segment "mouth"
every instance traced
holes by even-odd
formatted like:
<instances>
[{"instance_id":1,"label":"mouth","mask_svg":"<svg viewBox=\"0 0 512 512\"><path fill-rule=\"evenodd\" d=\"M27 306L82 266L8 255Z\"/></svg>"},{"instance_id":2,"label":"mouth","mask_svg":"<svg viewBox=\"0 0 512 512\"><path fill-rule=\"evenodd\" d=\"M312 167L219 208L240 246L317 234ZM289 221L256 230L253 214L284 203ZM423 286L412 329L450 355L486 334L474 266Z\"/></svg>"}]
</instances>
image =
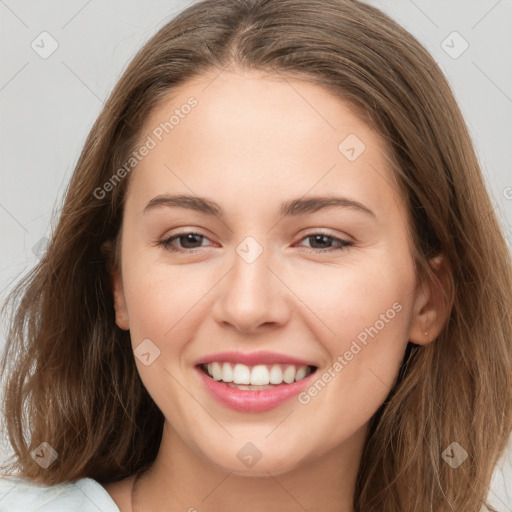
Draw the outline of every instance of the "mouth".
<instances>
[{"instance_id":1,"label":"mouth","mask_svg":"<svg viewBox=\"0 0 512 512\"><path fill-rule=\"evenodd\" d=\"M287 363L280 363L248 365L224 361L212 361L214 362L196 364L195 368L203 385L212 398L221 405L235 411L246 413L259 413L268 411L286 403L305 389L311 383L318 368L311 365L298 365Z\"/></svg>"},{"instance_id":2,"label":"mouth","mask_svg":"<svg viewBox=\"0 0 512 512\"><path fill-rule=\"evenodd\" d=\"M264 412L284 404L303 391L307 386L311 384L319 367L313 364L313 359L299 358L290 354L266 351L247 352L240 350L219 352L204 356L195 362L195 369L201 383L209 394L218 404L236 411L245 412Z\"/></svg>"},{"instance_id":3,"label":"mouth","mask_svg":"<svg viewBox=\"0 0 512 512\"><path fill-rule=\"evenodd\" d=\"M215 361L213 362L200 364L196 367L201 370L206 376L215 381L226 384L229 387L246 391L260 391L288 385L301 381L315 372L318 368L313 365L299 365L283 363L248 365L223 361Z\"/></svg>"}]
</instances>

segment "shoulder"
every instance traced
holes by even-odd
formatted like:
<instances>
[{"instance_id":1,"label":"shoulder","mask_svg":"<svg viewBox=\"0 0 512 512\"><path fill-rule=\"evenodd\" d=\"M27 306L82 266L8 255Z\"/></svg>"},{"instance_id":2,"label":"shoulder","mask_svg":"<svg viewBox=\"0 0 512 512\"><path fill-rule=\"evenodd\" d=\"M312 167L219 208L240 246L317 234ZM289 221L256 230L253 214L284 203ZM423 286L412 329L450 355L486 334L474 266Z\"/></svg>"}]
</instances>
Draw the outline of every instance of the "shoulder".
<instances>
[{"instance_id":1,"label":"shoulder","mask_svg":"<svg viewBox=\"0 0 512 512\"><path fill-rule=\"evenodd\" d=\"M118 508L103 486L93 479L89 478L84 478L71 482L67 482L50 486L13 476L0 476L0 512L62 512L66 511L81 512L119 512Z\"/></svg>"}]
</instances>

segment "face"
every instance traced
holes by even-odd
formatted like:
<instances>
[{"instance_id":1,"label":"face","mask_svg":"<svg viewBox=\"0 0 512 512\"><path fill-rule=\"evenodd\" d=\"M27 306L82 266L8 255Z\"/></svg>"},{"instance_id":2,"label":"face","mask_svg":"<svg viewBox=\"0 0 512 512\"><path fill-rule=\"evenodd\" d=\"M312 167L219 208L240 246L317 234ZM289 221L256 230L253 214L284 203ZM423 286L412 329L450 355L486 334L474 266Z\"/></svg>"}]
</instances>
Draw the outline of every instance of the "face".
<instances>
[{"instance_id":1,"label":"face","mask_svg":"<svg viewBox=\"0 0 512 512\"><path fill-rule=\"evenodd\" d=\"M426 343L428 291L417 291L404 200L397 191L383 141L342 101L316 85L297 80L286 81L252 72L226 72L206 75L185 84L147 119L140 141L149 148L129 178L121 236L121 267L113 278L117 325L130 331L137 367L144 385L165 416L167 431L206 460L238 474L277 474L300 467L329 452L346 446L361 433L387 396L400 368L407 342ZM230 380L230 369L242 380L275 377L286 381L265 391L237 389L217 379ZM263 454L254 469L241 463L244 451ZM206 375L197 363L213 359L214 379ZM192 196L180 205L169 196ZM272 353L274 358L265 359L261 352ZM294 357L298 374L290 369ZM322 198L333 197L330 207Z\"/></svg>"}]
</instances>

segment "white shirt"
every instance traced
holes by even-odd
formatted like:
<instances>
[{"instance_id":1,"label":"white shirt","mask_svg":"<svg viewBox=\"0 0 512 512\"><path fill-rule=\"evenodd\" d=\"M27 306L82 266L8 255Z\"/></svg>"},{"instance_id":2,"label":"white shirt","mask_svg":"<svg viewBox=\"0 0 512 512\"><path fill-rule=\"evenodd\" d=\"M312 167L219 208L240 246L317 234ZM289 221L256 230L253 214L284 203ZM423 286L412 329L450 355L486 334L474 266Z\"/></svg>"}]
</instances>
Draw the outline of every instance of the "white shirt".
<instances>
[{"instance_id":1,"label":"white shirt","mask_svg":"<svg viewBox=\"0 0 512 512\"><path fill-rule=\"evenodd\" d=\"M82 478L72 483L68 482L49 486L17 477L3 476L0 480L0 512L120 512L118 507L103 486L95 480L90 478Z\"/></svg>"}]
</instances>

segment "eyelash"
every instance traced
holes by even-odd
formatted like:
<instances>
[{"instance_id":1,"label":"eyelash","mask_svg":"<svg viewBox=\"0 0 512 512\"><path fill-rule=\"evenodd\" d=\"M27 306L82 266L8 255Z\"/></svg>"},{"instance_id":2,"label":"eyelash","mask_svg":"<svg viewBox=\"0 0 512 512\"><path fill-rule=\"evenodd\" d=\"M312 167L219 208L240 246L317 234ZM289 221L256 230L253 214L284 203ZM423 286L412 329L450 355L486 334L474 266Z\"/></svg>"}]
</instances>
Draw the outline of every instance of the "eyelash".
<instances>
[{"instance_id":1,"label":"eyelash","mask_svg":"<svg viewBox=\"0 0 512 512\"><path fill-rule=\"evenodd\" d=\"M182 253L193 254L200 250L200 248L186 249L181 249L171 245L172 242L177 239L182 238L188 235L196 235L203 238L207 238L208 237L195 232L181 232L167 239L157 242L157 245L162 247L167 250L176 253ZM328 253L336 251L342 251L355 244L324 233L318 232L309 234L303 237L300 241L316 236L322 236L330 239L340 244L337 248L321 249L306 248L307 252L320 253Z\"/></svg>"}]
</instances>

